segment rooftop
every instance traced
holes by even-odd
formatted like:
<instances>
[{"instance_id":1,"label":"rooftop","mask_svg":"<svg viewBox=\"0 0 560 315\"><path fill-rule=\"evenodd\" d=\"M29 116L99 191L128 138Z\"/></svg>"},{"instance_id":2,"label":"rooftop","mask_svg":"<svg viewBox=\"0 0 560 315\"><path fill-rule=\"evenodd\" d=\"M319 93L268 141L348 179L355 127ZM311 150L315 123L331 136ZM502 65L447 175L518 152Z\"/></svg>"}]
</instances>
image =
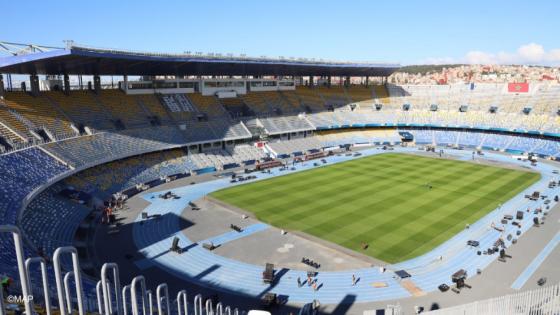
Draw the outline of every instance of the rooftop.
<instances>
[{"instance_id":1,"label":"rooftop","mask_svg":"<svg viewBox=\"0 0 560 315\"><path fill-rule=\"evenodd\" d=\"M258 57L250 57L243 55L235 56L231 54L226 55L215 53L208 54L187 52L180 54L145 52L97 48L79 45L70 42L66 48L48 47L33 45L27 45L28 49L22 49L10 56L0 58L0 73L29 74L47 74L56 75L60 74L79 75L218 75L250 75L257 76L261 75L328 76L388 76L400 67L400 64L384 63L356 62L286 57L271 58L266 56Z\"/></svg>"}]
</instances>

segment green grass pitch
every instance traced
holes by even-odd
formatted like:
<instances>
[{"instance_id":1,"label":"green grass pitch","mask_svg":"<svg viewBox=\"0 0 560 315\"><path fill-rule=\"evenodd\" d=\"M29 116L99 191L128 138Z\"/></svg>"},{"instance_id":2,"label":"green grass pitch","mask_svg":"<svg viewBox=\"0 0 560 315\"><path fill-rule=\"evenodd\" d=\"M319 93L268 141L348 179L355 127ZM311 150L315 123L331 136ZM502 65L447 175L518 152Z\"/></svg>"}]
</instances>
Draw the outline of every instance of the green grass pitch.
<instances>
[{"instance_id":1,"label":"green grass pitch","mask_svg":"<svg viewBox=\"0 0 560 315\"><path fill-rule=\"evenodd\" d=\"M406 154L387 153L363 158L229 188L212 193L213 197L227 203L254 213L259 220L283 229L301 231L390 263L394 263L415 257L427 252L462 230L467 223L473 223L539 179L540 175L535 173L451 160L431 158ZM361 249L362 241L370 245L366 251ZM434 187L429 190L427 183Z\"/></svg>"}]
</instances>

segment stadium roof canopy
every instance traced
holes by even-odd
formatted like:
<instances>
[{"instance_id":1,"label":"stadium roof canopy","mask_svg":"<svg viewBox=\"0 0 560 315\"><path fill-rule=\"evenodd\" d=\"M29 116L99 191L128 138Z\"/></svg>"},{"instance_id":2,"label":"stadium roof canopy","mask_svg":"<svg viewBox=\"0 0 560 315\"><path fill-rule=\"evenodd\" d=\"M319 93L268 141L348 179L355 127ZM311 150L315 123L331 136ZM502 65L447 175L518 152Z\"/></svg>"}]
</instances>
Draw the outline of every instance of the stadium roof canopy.
<instances>
[{"instance_id":1,"label":"stadium roof canopy","mask_svg":"<svg viewBox=\"0 0 560 315\"><path fill-rule=\"evenodd\" d=\"M25 74L76 75L226 75L258 76L264 75L309 76L388 76L401 66L397 64L344 62L297 58L270 58L264 57L258 58L216 54L189 53L183 54L167 54L92 48L82 46L70 45L66 48L33 49L24 53L0 58L0 73Z\"/></svg>"}]
</instances>

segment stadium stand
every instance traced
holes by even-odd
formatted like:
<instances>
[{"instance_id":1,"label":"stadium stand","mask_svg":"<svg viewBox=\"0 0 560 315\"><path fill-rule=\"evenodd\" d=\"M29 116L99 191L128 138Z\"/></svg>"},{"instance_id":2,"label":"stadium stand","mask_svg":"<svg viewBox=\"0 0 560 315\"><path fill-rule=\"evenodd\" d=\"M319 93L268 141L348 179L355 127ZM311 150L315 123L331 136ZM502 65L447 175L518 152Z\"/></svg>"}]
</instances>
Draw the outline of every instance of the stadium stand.
<instances>
[{"instance_id":1,"label":"stadium stand","mask_svg":"<svg viewBox=\"0 0 560 315\"><path fill-rule=\"evenodd\" d=\"M302 155L306 153L311 150L317 150L322 148L323 144L315 137L307 137L305 138L299 138L293 139L289 141L279 141L271 142L267 144L273 154L277 156L280 155L292 155L297 156Z\"/></svg>"},{"instance_id":2,"label":"stadium stand","mask_svg":"<svg viewBox=\"0 0 560 315\"><path fill-rule=\"evenodd\" d=\"M314 89L320 96L328 109L339 109L344 107L351 103L351 100L346 93L344 87L334 86L329 87L321 87Z\"/></svg>"},{"instance_id":3,"label":"stadium stand","mask_svg":"<svg viewBox=\"0 0 560 315\"><path fill-rule=\"evenodd\" d=\"M285 108L285 113L296 112L294 113L304 112L301 107L301 103L299 98L295 91L277 91L290 107L289 108Z\"/></svg>"},{"instance_id":4,"label":"stadium stand","mask_svg":"<svg viewBox=\"0 0 560 315\"><path fill-rule=\"evenodd\" d=\"M227 119L217 119L209 122L209 126L217 138L218 139L231 140L247 138L251 137L250 133L241 121L231 121Z\"/></svg>"},{"instance_id":5,"label":"stadium stand","mask_svg":"<svg viewBox=\"0 0 560 315\"><path fill-rule=\"evenodd\" d=\"M69 168L51 157L40 149L35 147L2 155L0 157L0 169L3 169L0 173L0 215L5 223L15 223L16 217L19 210L25 197L35 189L51 180L57 176L69 170Z\"/></svg>"},{"instance_id":6,"label":"stadium stand","mask_svg":"<svg viewBox=\"0 0 560 315\"><path fill-rule=\"evenodd\" d=\"M108 109L112 117L123 122L126 128L137 128L149 126L149 122L148 119L149 113L145 111L143 107L140 106L132 96L128 96L119 90L102 90L99 95L94 94L94 98L101 104Z\"/></svg>"},{"instance_id":7,"label":"stadium stand","mask_svg":"<svg viewBox=\"0 0 560 315\"><path fill-rule=\"evenodd\" d=\"M221 104L226 108L232 118L244 117L253 116L254 112L247 106L241 98L237 97L230 98L224 98L220 99Z\"/></svg>"},{"instance_id":8,"label":"stadium stand","mask_svg":"<svg viewBox=\"0 0 560 315\"><path fill-rule=\"evenodd\" d=\"M280 115L284 113L290 113L294 111L293 106L285 100L279 92L275 91L267 91L263 92L260 92L261 97L265 100L268 105L268 108L271 108L274 113Z\"/></svg>"},{"instance_id":9,"label":"stadium stand","mask_svg":"<svg viewBox=\"0 0 560 315\"><path fill-rule=\"evenodd\" d=\"M237 163L244 163L250 161L255 161L266 158L266 155L263 150L259 149L254 146L250 145L241 145L236 145L232 147L227 147L226 149L230 155L234 158Z\"/></svg>"},{"instance_id":10,"label":"stadium stand","mask_svg":"<svg viewBox=\"0 0 560 315\"><path fill-rule=\"evenodd\" d=\"M314 112L321 112L326 110L325 105L323 100L312 88L304 87L296 87L296 93L300 100L301 105L307 113Z\"/></svg>"},{"instance_id":11,"label":"stadium stand","mask_svg":"<svg viewBox=\"0 0 560 315\"><path fill-rule=\"evenodd\" d=\"M160 98L162 102L167 108L171 115L176 121L182 122L192 120L196 118L198 111L188 98L183 94L161 94Z\"/></svg>"},{"instance_id":12,"label":"stadium stand","mask_svg":"<svg viewBox=\"0 0 560 315\"><path fill-rule=\"evenodd\" d=\"M156 116L160 120L161 124L165 125L170 123L170 119L168 113L159 101L155 95L151 94L145 95L135 95L134 97L139 105L147 110L152 116Z\"/></svg>"},{"instance_id":13,"label":"stadium stand","mask_svg":"<svg viewBox=\"0 0 560 315\"><path fill-rule=\"evenodd\" d=\"M110 121L115 120L109 114L95 99L92 91L72 91L69 96L67 96L61 92L46 92L49 98L55 103L78 125L91 127L100 130L114 129L115 125Z\"/></svg>"},{"instance_id":14,"label":"stadium stand","mask_svg":"<svg viewBox=\"0 0 560 315\"><path fill-rule=\"evenodd\" d=\"M197 110L206 114L210 117L216 118L220 118L227 117L227 113L223 106L218 101L217 97L213 96L204 96L198 93L194 93L186 95L186 97L190 103L194 105L197 109Z\"/></svg>"},{"instance_id":15,"label":"stadium stand","mask_svg":"<svg viewBox=\"0 0 560 315\"><path fill-rule=\"evenodd\" d=\"M57 247L68 246L74 245L74 238L79 226L90 213L92 209L75 201L71 201L64 197L57 195L61 188L60 185L54 185L37 196L28 206L23 213L19 225L29 240L34 244L35 248L43 250L45 255L52 255Z\"/></svg>"},{"instance_id":16,"label":"stadium stand","mask_svg":"<svg viewBox=\"0 0 560 315\"><path fill-rule=\"evenodd\" d=\"M64 180L67 185L88 193L103 192L109 194L122 191L138 184L146 183L167 176L189 173L192 170L198 168L181 149L173 149L167 151L151 153L130 158L116 161L90 168L83 171Z\"/></svg>"},{"instance_id":17,"label":"stadium stand","mask_svg":"<svg viewBox=\"0 0 560 315\"><path fill-rule=\"evenodd\" d=\"M33 97L26 93L22 92L13 92L8 94L4 102L7 106L13 110L17 120L19 120L30 130L38 132L40 128L51 134L52 139L62 137L69 134L75 134L74 130L70 127L70 121L50 102L48 98L44 97Z\"/></svg>"},{"instance_id":18,"label":"stadium stand","mask_svg":"<svg viewBox=\"0 0 560 315\"><path fill-rule=\"evenodd\" d=\"M221 149L209 149L201 153L195 153L190 156L192 160L200 169L213 167L220 170L224 169L224 165L231 164L237 164L236 160L225 150Z\"/></svg>"},{"instance_id":19,"label":"stadium stand","mask_svg":"<svg viewBox=\"0 0 560 315\"><path fill-rule=\"evenodd\" d=\"M77 138L68 139L44 145L44 148L66 161L76 168L97 164L103 161L110 161L116 159L149 152L156 151L183 144L186 142L179 130L175 127L169 126L168 127L146 128L130 130L119 132L103 132Z\"/></svg>"},{"instance_id":20,"label":"stadium stand","mask_svg":"<svg viewBox=\"0 0 560 315\"><path fill-rule=\"evenodd\" d=\"M312 130L313 128L304 117L296 116L282 116L278 117L266 117L258 118L264 128L268 134L277 134L295 132L299 131Z\"/></svg>"},{"instance_id":21,"label":"stadium stand","mask_svg":"<svg viewBox=\"0 0 560 315\"><path fill-rule=\"evenodd\" d=\"M325 147L331 147L352 144L372 145L388 143L393 144L401 142L401 138L396 130L392 129L381 129L377 130L343 131L345 132L335 131L322 131L317 133L318 139L322 142Z\"/></svg>"},{"instance_id":22,"label":"stadium stand","mask_svg":"<svg viewBox=\"0 0 560 315\"><path fill-rule=\"evenodd\" d=\"M263 93L257 92L249 92L241 97L244 103L248 105L252 111L261 115L271 114L274 112L272 108L271 109L265 99L260 95Z\"/></svg>"},{"instance_id":23,"label":"stadium stand","mask_svg":"<svg viewBox=\"0 0 560 315\"><path fill-rule=\"evenodd\" d=\"M389 104L389 97L388 92L385 86L383 85L375 85L374 87L374 91L376 99L380 101L383 104Z\"/></svg>"},{"instance_id":24,"label":"stadium stand","mask_svg":"<svg viewBox=\"0 0 560 315\"><path fill-rule=\"evenodd\" d=\"M32 137L33 137L28 131L24 124L15 117L11 110L0 100L0 134L7 139L11 140L13 142L19 142L26 141Z\"/></svg>"},{"instance_id":25,"label":"stadium stand","mask_svg":"<svg viewBox=\"0 0 560 315\"><path fill-rule=\"evenodd\" d=\"M353 102L357 103L366 107L373 105L373 95L372 90L370 87L360 86L352 86L348 88L348 94Z\"/></svg>"}]
</instances>

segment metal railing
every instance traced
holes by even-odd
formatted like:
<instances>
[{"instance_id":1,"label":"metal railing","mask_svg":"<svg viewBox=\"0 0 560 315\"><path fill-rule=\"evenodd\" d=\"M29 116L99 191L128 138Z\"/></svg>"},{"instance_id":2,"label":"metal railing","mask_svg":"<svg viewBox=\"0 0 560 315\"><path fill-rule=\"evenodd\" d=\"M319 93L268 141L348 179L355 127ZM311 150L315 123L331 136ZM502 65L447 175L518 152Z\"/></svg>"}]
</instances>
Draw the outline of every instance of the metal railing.
<instances>
[{"instance_id":1,"label":"metal railing","mask_svg":"<svg viewBox=\"0 0 560 315\"><path fill-rule=\"evenodd\" d=\"M551 315L555 315L560 313L560 283L556 285L499 297L456 306L427 312L423 314L438 315L475 315L506 314L515 315L528 314Z\"/></svg>"},{"instance_id":2,"label":"metal railing","mask_svg":"<svg viewBox=\"0 0 560 315\"><path fill-rule=\"evenodd\" d=\"M128 315L131 308L133 315L153 315L153 292L147 289L145 276L139 275L134 277L130 283L121 288L121 284L118 265L114 263L105 263L101 269L101 279L96 283L94 296L85 294L82 282L82 273L76 248L68 246L56 249L53 255L53 266L56 283L56 297L60 315L67 315L74 314L85 315L87 311L92 312L92 304L97 304L97 310L100 315ZM15 250L23 303L26 314L36 314L32 297L33 289L30 279L31 265L38 263L40 267L43 290L45 314L50 315L54 308L50 302L51 295L49 291L48 280L48 271L45 258L41 257L33 257L25 259L24 255L22 235L18 227L10 225L0 225L0 233L9 233L13 235ZM203 307L202 295L196 294L192 302L192 310L190 314L203 315L210 315L239 314L238 310L219 303L214 307L210 299L206 300ZM158 284L156 289L157 309L158 315L174 315L175 310L171 308L171 302L167 283ZM186 290L180 290L177 294L176 302L177 308L176 315L189 315L189 303ZM61 259L64 255L70 255L72 259L72 269L63 273L61 265ZM6 308L3 289L0 285L0 315L6 315ZM72 282L74 282L75 300L72 296Z\"/></svg>"}]
</instances>

